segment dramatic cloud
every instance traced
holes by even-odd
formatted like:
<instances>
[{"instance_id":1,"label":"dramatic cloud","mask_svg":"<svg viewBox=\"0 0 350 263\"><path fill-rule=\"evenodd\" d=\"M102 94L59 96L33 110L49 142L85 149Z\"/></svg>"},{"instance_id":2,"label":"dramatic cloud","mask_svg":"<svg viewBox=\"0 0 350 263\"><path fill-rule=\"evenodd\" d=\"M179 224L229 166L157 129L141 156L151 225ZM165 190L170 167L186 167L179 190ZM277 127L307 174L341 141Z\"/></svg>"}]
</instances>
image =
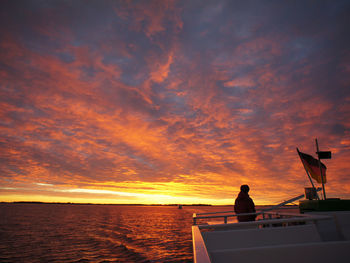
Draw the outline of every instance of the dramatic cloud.
<instances>
[{"instance_id":1,"label":"dramatic cloud","mask_svg":"<svg viewBox=\"0 0 350 263\"><path fill-rule=\"evenodd\" d=\"M0 202L14 200L115 203L197 203L232 204L241 184L246 183L252 187L251 195L258 204L275 203L302 193L303 188L310 185L295 148L315 156L315 138L318 138L322 150L331 150L334 158L326 160L328 181L326 191L329 197L350 198L350 4L346 1L299 1L217 1L19 1L5 1L1 3L0 22Z\"/></svg>"}]
</instances>

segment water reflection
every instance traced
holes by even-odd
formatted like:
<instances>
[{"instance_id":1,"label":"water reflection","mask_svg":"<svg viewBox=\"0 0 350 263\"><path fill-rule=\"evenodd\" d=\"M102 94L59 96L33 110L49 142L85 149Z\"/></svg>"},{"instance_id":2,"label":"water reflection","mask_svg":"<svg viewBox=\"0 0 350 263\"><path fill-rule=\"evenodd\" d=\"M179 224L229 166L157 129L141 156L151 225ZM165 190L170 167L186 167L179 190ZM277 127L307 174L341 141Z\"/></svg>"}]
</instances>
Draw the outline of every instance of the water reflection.
<instances>
[{"instance_id":1,"label":"water reflection","mask_svg":"<svg viewBox=\"0 0 350 263\"><path fill-rule=\"evenodd\" d=\"M179 209L175 206L124 206L102 205L74 205L44 204L1 204L0 233L0 261L13 262L83 262L192 262L192 254L191 231L193 208L189 207Z\"/></svg>"}]
</instances>

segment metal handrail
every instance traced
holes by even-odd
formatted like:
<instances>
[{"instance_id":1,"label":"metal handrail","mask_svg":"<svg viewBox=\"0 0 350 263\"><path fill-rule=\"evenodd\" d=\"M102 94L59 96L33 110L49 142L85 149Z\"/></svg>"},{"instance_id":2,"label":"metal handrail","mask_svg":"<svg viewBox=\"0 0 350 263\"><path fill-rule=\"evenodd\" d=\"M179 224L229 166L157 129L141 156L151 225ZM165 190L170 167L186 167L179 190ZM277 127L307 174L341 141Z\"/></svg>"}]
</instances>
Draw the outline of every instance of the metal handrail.
<instances>
[{"instance_id":1,"label":"metal handrail","mask_svg":"<svg viewBox=\"0 0 350 263\"><path fill-rule=\"evenodd\" d=\"M235 211L222 211L220 212L213 212L203 213L193 214L193 224L196 225L197 221L197 219L219 218L224 218L224 222L226 225L228 217L234 217L239 216L236 214L231 214L222 216L220 215L206 217L205 215L215 214L230 213ZM261 210L260 212L252 213L244 213L238 215L256 215L257 216L262 214L265 219L265 213L270 211L275 210L287 204L295 201L304 197L304 194L297 196L288 200L284 201L283 202L266 209ZM321 189L319 188L316 190L318 191ZM197 216L197 215L201 215L202 216Z\"/></svg>"},{"instance_id":2,"label":"metal handrail","mask_svg":"<svg viewBox=\"0 0 350 263\"><path fill-rule=\"evenodd\" d=\"M258 213L243 213L237 214L219 215L197 216L197 215L195 212L193 215L193 224L196 225L197 219L201 219L218 218L222 218L224 219L224 223L226 224L229 217L233 217L249 215L258 215ZM215 212L213 213L202 213L202 215L205 214L212 214L225 213L223 212Z\"/></svg>"},{"instance_id":3,"label":"metal handrail","mask_svg":"<svg viewBox=\"0 0 350 263\"><path fill-rule=\"evenodd\" d=\"M223 218L224 220L224 224L227 224L227 219L231 217L244 216L251 215L255 215L257 216L262 215L264 220L265 220L265 216L267 215L269 219L268 220L272 219L273 215L280 217L286 217L291 218L289 217L300 218L310 218L310 217L314 218L317 217L313 215L301 214L284 213L268 212L266 210L262 210L254 213L245 213L235 214L219 215L217 214L230 212L232 211L220 212L204 213L198 214L194 213L193 216L193 225L197 225L197 219L208 219ZM209 215L209 214L213 214L214 215ZM274 219L272 220L276 220L278 219ZM196 216L199 215L201 216ZM322 218L324 217L323 215Z\"/></svg>"},{"instance_id":4,"label":"metal handrail","mask_svg":"<svg viewBox=\"0 0 350 263\"><path fill-rule=\"evenodd\" d=\"M254 221L235 223L220 224L204 225L199 225L197 226L201 229L212 228L226 228L232 226L232 227L237 226L254 226L265 225L282 224L305 222L312 222L314 223L319 220L326 220L332 218L331 216L327 215L304 215L302 216L285 218L277 219L267 219Z\"/></svg>"},{"instance_id":5,"label":"metal handrail","mask_svg":"<svg viewBox=\"0 0 350 263\"><path fill-rule=\"evenodd\" d=\"M205 215L214 214L229 213L235 213L235 211L231 210L233 211L225 211L211 212L201 213L197 213L197 215Z\"/></svg>"}]
</instances>

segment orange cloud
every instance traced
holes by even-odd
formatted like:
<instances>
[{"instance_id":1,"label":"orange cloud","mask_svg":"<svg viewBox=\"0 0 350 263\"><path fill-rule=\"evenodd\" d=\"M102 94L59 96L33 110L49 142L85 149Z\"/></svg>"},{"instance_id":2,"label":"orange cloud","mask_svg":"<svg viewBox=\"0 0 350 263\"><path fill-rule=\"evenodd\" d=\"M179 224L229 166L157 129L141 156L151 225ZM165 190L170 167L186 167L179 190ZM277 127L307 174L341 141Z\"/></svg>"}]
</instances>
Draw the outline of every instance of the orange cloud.
<instances>
[{"instance_id":1,"label":"orange cloud","mask_svg":"<svg viewBox=\"0 0 350 263\"><path fill-rule=\"evenodd\" d=\"M263 23L255 16L249 16L249 23L238 20L229 4L210 5L200 8L193 4L183 4L176 2L153 1L147 4L133 2L101 4L104 16L90 15L88 7L81 8L81 17L74 17L60 5L60 15L53 6L47 13L35 8L16 21L7 14L8 28L2 25L0 71L0 136L0 170L1 200L36 200L117 203L195 203L232 204L241 184L250 184L252 197L260 204L275 203L302 193L302 188L309 185L295 148L314 155L314 138L319 138L322 149L330 149L335 156L326 162L329 181L326 187L330 197L349 197L348 177L349 135L349 98L346 56L334 60L329 37L335 37L322 30L319 37L294 35L294 23L286 23L286 33L275 29L276 21L273 15ZM43 24L52 13L52 22Z\"/></svg>"}]
</instances>

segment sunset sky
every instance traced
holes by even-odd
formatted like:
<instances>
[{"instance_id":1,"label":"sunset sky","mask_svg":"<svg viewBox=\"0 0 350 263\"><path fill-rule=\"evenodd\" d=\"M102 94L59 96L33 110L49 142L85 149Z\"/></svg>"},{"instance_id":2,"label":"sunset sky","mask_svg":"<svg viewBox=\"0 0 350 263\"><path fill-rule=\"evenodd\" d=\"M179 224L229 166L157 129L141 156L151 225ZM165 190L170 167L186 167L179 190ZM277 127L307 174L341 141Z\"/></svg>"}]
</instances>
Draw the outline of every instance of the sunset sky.
<instances>
[{"instance_id":1,"label":"sunset sky","mask_svg":"<svg viewBox=\"0 0 350 263\"><path fill-rule=\"evenodd\" d=\"M350 198L350 1L198 1L99 1L1 0L0 5L0 201L19 201L164 204L176 203L233 204L241 184L248 184L251 189L250 194L256 204L275 204L303 193L310 184L295 148L316 157L315 138L318 138L321 150L332 150L332 159L323 161L327 168L326 197Z\"/></svg>"}]
</instances>

